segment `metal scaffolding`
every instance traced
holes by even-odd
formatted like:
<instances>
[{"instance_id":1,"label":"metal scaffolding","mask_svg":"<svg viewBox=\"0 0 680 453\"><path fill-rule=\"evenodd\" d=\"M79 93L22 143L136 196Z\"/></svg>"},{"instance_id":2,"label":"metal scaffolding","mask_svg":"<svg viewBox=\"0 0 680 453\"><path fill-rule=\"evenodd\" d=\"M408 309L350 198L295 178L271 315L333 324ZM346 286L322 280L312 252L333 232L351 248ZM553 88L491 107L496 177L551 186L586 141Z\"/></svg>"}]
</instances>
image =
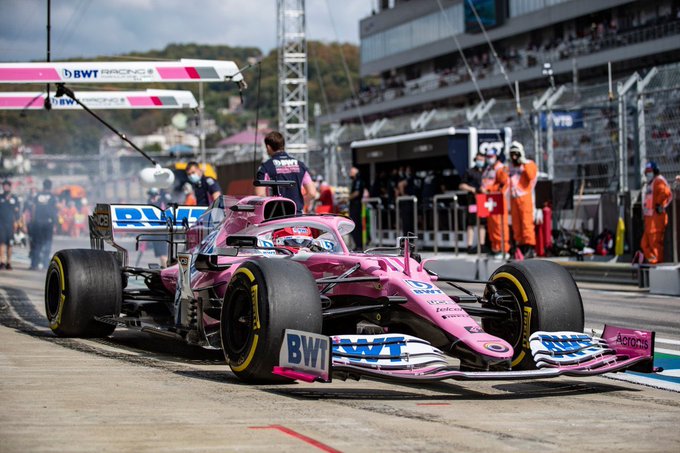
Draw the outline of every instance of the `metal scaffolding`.
<instances>
[{"instance_id":1,"label":"metal scaffolding","mask_svg":"<svg viewBox=\"0 0 680 453\"><path fill-rule=\"evenodd\" d=\"M287 151L306 161L308 149L308 100L307 77L307 46L305 28L305 0L278 0L277 4L278 20L278 56L279 96L279 129L285 138Z\"/></svg>"}]
</instances>

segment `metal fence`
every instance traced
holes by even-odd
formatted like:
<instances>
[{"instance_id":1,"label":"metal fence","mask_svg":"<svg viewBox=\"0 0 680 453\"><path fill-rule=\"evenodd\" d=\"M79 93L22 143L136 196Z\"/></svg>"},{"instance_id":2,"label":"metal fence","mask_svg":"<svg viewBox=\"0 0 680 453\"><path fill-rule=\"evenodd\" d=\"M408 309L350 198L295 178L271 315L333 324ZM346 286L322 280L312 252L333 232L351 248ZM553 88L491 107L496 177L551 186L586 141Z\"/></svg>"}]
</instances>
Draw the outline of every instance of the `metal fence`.
<instances>
[{"instance_id":1,"label":"metal fence","mask_svg":"<svg viewBox=\"0 0 680 453\"><path fill-rule=\"evenodd\" d=\"M520 103L520 114L518 114L516 101L511 99L497 100L488 114L474 124L466 120L466 109L439 108L424 112L430 114L427 123L417 122L421 112L381 119L369 124L347 124L335 144L344 147L344 166L350 166L348 147L350 141L370 138L396 135L451 126L459 127L512 128L513 137L523 143L529 157L537 161L542 172L549 174L556 180L575 180L575 192L598 193L640 189L642 168L647 159L656 161L664 175L670 180L680 173L680 64L673 64L613 80L611 85L606 82L592 85L566 84L550 109L545 106L536 109L533 102L544 93L539 92L524 96ZM565 118L565 113L571 115L576 124L560 124L560 118ZM618 89L627 83L628 90L620 96ZM646 85L639 85L647 76ZM317 172L324 172L320 166Z\"/></svg>"}]
</instances>

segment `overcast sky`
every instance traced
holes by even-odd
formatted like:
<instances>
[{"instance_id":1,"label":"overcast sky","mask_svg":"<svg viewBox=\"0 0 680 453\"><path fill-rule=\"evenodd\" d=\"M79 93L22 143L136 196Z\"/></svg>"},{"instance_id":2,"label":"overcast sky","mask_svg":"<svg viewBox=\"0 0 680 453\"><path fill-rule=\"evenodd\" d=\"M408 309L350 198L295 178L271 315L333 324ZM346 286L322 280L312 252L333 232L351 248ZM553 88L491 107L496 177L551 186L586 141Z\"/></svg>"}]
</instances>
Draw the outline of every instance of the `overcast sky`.
<instances>
[{"instance_id":1,"label":"overcast sky","mask_svg":"<svg viewBox=\"0 0 680 453\"><path fill-rule=\"evenodd\" d=\"M255 46L267 52L276 46L276 0L51 0L51 38L52 60L60 60L77 57L111 56L134 51L160 50L170 43L216 44L234 46ZM12 61L45 60L47 0L0 0L0 61ZM369 15L376 0L306 0L308 40L337 41L358 43L358 20ZM330 8L337 33L337 38L329 13Z\"/></svg>"}]
</instances>

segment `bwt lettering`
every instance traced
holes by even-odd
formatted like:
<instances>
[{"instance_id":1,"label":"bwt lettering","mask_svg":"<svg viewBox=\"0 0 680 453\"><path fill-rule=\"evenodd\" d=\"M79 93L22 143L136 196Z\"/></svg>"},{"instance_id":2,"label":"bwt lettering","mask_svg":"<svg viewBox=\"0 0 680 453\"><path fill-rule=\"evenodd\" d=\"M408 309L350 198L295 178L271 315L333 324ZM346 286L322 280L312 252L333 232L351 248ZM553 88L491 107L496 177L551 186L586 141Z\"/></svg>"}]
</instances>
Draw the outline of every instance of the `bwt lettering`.
<instances>
[{"instance_id":1,"label":"bwt lettering","mask_svg":"<svg viewBox=\"0 0 680 453\"><path fill-rule=\"evenodd\" d=\"M63 75L65 78L80 79L92 79L98 77L99 70L75 70L63 69Z\"/></svg>"},{"instance_id":2,"label":"bwt lettering","mask_svg":"<svg viewBox=\"0 0 680 453\"><path fill-rule=\"evenodd\" d=\"M326 351L328 348L328 340L303 336L305 335L287 334L288 358L288 363L299 365L303 363L307 367L317 368L317 362L319 369L326 370Z\"/></svg>"}]
</instances>

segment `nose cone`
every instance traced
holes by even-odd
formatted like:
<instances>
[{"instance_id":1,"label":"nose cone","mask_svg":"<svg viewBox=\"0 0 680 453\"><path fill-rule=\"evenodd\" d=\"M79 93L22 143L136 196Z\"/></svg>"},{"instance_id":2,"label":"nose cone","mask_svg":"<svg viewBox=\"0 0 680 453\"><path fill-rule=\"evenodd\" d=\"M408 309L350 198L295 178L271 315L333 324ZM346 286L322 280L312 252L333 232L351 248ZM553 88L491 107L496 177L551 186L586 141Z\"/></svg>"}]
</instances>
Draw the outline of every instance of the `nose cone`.
<instances>
[{"instance_id":1,"label":"nose cone","mask_svg":"<svg viewBox=\"0 0 680 453\"><path fill-rule=\"evenodd\" d=\"M461 364L473 369L487 370L491 367L496 368L505 368L510 369L510 365L514 352L512 346L505 341L497 337L482 332L476 333L472 333L464 337L456 346L459 357L461 357Z\"/></svg>"}]
</instances>

